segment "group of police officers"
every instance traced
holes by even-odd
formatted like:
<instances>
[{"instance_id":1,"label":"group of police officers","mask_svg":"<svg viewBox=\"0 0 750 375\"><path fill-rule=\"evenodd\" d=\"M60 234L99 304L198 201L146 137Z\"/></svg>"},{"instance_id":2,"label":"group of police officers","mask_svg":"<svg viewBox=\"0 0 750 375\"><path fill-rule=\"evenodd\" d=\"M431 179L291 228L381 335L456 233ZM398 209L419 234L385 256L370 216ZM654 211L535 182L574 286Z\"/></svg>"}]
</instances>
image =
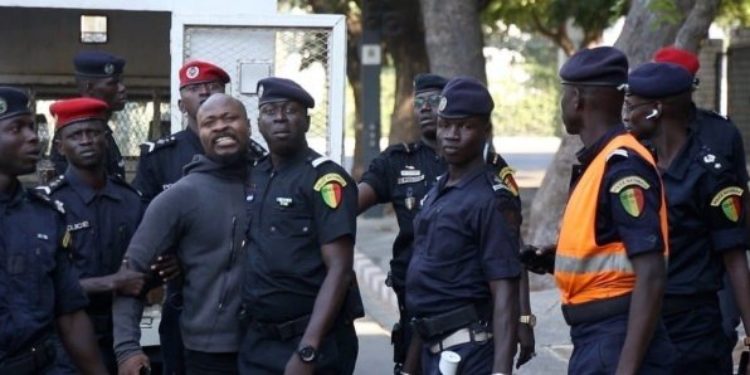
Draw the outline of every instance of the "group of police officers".
<instances>
[{"instance_id":1,"label":"group of police officers","mask_svg":"<svg viewBox=\"0 0 750 375\"><path fill-rule=\"evenodd\" d=\"M738 320L750 325L750 275L747 262L747 172L738 129L723 117L696 108L692 100L698 61L693 54L670 46L659 51L653 61L630 70L624 53L608 46L579 51L560 69L562 119L568 133L579 135L584 145L572 174L570 193L556 246L522 246L520 193L511 168L491 147L493 99L485 86L474 78L420 74L414 80L414 116L422 134L418 142L393 145L374 160L358 184L337 164L308 147L306 136L315 99L296 82L275 76L258 81L258 127L269 151L250 140L250 120L241 101L224 93L230 75L208 61L188 61L180 70L180 103L187 129L143 145L133 185L125 181L124 164L107 121L125 105L124 59L102 52L80 52L73 61L80 97L58 101L49 108L55 119L53 158L59 176L47 185L25 190L17 177L34 171L41 152L28 97L22 91L0 86L0 373L148 374L152 364L138 342L146 292L167 283L160 330L164 374L352 374L359 348L353 321L364 314L352 265L357 215L378 203L392 203L399 223L388 282L398 297L400 318L392 333L396 374L438 374L441 357L448 351L457 354L459 374L510 374L519 347L516 369L534 357L534 315L530 313L527 271L554 274L574 348L567 371L572 374L730 374Z\"/></svg>"}]
</instances>

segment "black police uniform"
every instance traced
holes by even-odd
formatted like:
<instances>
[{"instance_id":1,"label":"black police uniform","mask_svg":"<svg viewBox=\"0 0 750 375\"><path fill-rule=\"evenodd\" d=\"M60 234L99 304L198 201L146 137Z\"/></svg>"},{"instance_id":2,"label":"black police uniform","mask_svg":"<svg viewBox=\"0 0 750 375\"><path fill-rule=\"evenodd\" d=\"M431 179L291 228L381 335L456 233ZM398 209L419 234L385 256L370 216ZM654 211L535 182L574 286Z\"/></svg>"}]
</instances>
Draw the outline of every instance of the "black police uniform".
<instances>
[{"instance_id":1,"label":"black police uniform","mask_svg":"<svg viewBox=\"0 0 750 375\"><path fill-rule=\"evenodd\" d=\"M667 197L670 227L670 253L668 277L663 306L663 316L669 335L679 354L674 373L689 374L723 373L719 365L732 353L726 349L726 338L721 329L721 317L716 293L722 286L723 265L722 256L725 250L746 249L747 241L744 224L743 189L730 162L712 151L693 133L679 155L662 175Z\"/></svg>"},{"instance_id":2,"label":"black police uniform","mask_svg":"<svg viewBox=\"0 0 750 375\"><path fill-rule=\"evenodd\" d=\"M86 307L88 301L80 286L69 259L71 242L70 235L65 229L63 204L35 191L24 191L16 180L17 190L11 195L0 194L0 374L41 374L54 362L55 348L53 336L56 316L72 313Z\"/></svg>"},{"instance_id":3,"label":"black police uniform","mask_svg":"<svg viewBox=\"0 0 750 375\"><path fill-rule=\"evenodd\" d=\"M250 324L240 352L240 372L246 374L280 374L296 350L313 311L314 303L327 272L321 253L321 246L344 236L356 236L357 188L350 176L339 166L311 149L307 148L275 170L268 156L254 167L251 177L251 190L248 195L250 203L249 246L246 277L242 289L243 305ZM362 308L357 291L353 286L332 328L317 350L316 373L334 374L352 374L358 350L358 343L352 320L361 315Z\"/></svg>"},{"instance_id":4,"label":"black police uniform","mask_svg":"<svg viewBox=\"0 0 750 375\"><path fill-rule=\"evenodd\" d=\"M492 301L489 283L494 280L520 277L521 267L518 259L520 220L520 205L516 194L496 176L492 167L484 165L465 175L455 186L446 187L447 175L443 177L424 199L422 207L414 222L415 234L413 255L406 276L406 303L409 314L416 318L415 328L424 341L422 353L422 374L436 374L440 353L429 349L446 336L459 329L468 328L477 333L491 334ZM461 374L491 373L494 346L490 340L482 342L470 342L447 348L458 353L462 357Z\"/></svg>"},{"instance_id":5,"label":"black police uniform","mask_svg":"<svg viewBox=\"0 0 750 375\"><path fill-rule=\"evenodd\" d=\"M109 275L118 271L129 242L139 223L143 213L143 205L138 191L116 176L109 177L105 186L100 190L95 190L82 181L75 171L70 169L47 186L37 188L37 190L65 204L67 230L72 236L74 250L71 254L74 269L79 279ZM89 296L90 303L86 310L92 322L104 362L110 372L117 372L117 364L113 349L112 294L100 293ZM58 370L63 373L78 373L61 346L58 355Z\"/></svg>"}]
</instances>

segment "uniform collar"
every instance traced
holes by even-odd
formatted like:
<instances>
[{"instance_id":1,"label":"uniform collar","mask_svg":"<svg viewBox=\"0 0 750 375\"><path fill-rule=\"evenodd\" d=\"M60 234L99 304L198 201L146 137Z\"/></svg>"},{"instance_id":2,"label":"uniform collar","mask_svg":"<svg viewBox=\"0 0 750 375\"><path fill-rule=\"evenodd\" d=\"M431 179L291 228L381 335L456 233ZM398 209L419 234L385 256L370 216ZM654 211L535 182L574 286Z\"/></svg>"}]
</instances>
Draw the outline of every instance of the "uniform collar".
<instances>
[{"instance_id":1,"label":"uniform collar","mask_svg":"<svg viewBox=\"0 0 750 375\"><path fill-rule=\"evenodd\" d=\"M593 160L599 153L613 138L626 132L623 124L620 123L608 131L593 144L591 146L580 149L575 155L582 166L586 166L593 161Z\"/></svg>"},{"instance_id":2,"label":"uniform collar","mask_svg":"<svg viewBox=\"0 0 750 375\"><path fill-rule=\"evenodd\" d=\"M313 160L317 156L313 154L313 150L306 146L305 148L276 168L274 168L271 158L270 151L265 157L257 167L268 172L274 170L278 172L284 171L298 165L302 162L309 160L309 161Z\"/></svg>"},{"instance_id":3,"label":"uniform collar","mask_svg":"<svg viewBox=\"0 0 750 375\"><path fill-rule=\"evenodd\" d=\"M462 177L460 181L456 184L450 187L454 189L462 189L466 187L472 181L485 173L487 169L487 164L482 164L473 170L469 171L466 175ZM446 172L440 179L438 185L438 190L443 192L446 188L446 184L448 180L448 173Z\"/></svg>"},{"instance_id":4,"label":"uniform collar","mask_svg":"<svg viewBox=\"0 0 750 375\"><path fill-rule=\"evenodd\" d=\"M663 174L679 180L683 179L697 155L699 150L700 144L695 136L695 133L688 128L688 136L686 141L678 155Z\"/></svg>"},{"instance_id":5,"label":"uniform collar","mask_svg":"<svg viewBox=\"0 0 750 375\"><path fill-rule=\"evenodd\" d=\"M120 196L115 191L112 181L108 177L102 190L96 191L86 184L82 180L73 169L69 167L65 174L65 178L73 190L80 196L84 203L88 205L95 199L97 195L105 196L117 201L121 200Z\"/></svg>"}]
</instances>

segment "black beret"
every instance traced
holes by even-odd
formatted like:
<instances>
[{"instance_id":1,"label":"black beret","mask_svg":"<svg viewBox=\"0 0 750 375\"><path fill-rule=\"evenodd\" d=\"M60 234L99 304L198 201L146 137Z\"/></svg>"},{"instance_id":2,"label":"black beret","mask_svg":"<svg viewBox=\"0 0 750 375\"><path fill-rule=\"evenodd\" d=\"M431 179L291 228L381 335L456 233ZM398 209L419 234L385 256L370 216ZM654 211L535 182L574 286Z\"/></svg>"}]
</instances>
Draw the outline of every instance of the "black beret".
<instances>
[{"instance_id":1,"label":"black beret","mask_svg":"<svg viewBox=\"0 0 750 375\"><path fill-rule=\"evenodd\" d=\"M31 114L28 104L29 100L28 96L22 91L8 87L0 87L0 120L26 114Z\"/></svg>"},{"instance_id":2,"label":"black beret","mask_svg":"<svg viewBox=\"0 0 750 375\"><path fill-rule=\"evenodd\" d=\"M650 62L639 66L630 73L628 83L628 93L637 96L645 98L662 98L676 95L691 90L693 86L693 77L691 73L682 66L674 63L656 63Z\"/></svg>"},{"instance_id":3,"label":"black beret","mask_svg":"<svg viewBox=\"0 0 750 375\"><path fill-rule=\"evenodd\" d=\"M126 62L121 58L105 52L97 51L82 51L77 54L74 59L74 66L76 75L87 77L102 78L121 75Z\"/></svg>"},{"instance_id":4,"label":"black beret","mask_svg":"<svg viewBox=\"0 0 750 375\"><path fill-rule=\"evenodd\" d=\"M294 81L288 79L275 77L269 77L260 80L257 85L258 105L260 106L266 103L285 101L296 101L308 108L314 108L315 102L313 98L307 91Z\"/></svg>"},{"instance_id":5,"label":"black beret","mask_svg":"<svg viewBox=\"0 0 750 375\"><path fill-rule=\"evenodd\" d=\"M435 74L427 73L421 73L416 75L413 82L414 86L414 92L417 93L430 90L436 90L440 91L444 88L448 81L446 78Z\"/></svg>"},{"instance_id":6,"label":"black beret","mask_svg":"<svg viewBox=\"0 0 750 375\"><path fill-rule=\"evenodd\" d=\"M474 78L464 77L457 77L450 80L446 85L441 94L442 97L438 109L438 116L445 118L462 118L474 116L486 116L490 115L494 107L494 102L487 88L480 82Z\"/></svg>"},{"instance_id":7,"label":"black beret","mask_svg":"<svg viewBox=\"0 0 750 375\"><path fill-rule=\"evenodd\" d=\"M626 56L620 51L612 47L599 47L595 48L581 50L570 57L560 70L559 74L563 83L596 86L604 86L619 87L627 82L628 66L628 62Z\"/></svg>"}]
</instances>

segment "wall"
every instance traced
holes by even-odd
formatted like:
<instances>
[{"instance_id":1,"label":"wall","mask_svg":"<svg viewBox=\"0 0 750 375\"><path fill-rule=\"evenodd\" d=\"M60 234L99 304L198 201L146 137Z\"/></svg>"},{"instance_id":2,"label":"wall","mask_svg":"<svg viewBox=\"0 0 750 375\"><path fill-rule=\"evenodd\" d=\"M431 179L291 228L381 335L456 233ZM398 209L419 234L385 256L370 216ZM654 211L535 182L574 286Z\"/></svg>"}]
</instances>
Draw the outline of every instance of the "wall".
<instances>
[{"instance_id":1,"label":"wall","mask_svg":"<svg viewBox=\"0 0 750 375\"><path fill-rule=\"evenodd\" d=\"M732 42L728 51L728 114L732 120L739 128L742 134L745 147L746 158L750 161L750 46L750 29L742 29L733 33L732 38Z\"/></svg>"}]
</instances>

